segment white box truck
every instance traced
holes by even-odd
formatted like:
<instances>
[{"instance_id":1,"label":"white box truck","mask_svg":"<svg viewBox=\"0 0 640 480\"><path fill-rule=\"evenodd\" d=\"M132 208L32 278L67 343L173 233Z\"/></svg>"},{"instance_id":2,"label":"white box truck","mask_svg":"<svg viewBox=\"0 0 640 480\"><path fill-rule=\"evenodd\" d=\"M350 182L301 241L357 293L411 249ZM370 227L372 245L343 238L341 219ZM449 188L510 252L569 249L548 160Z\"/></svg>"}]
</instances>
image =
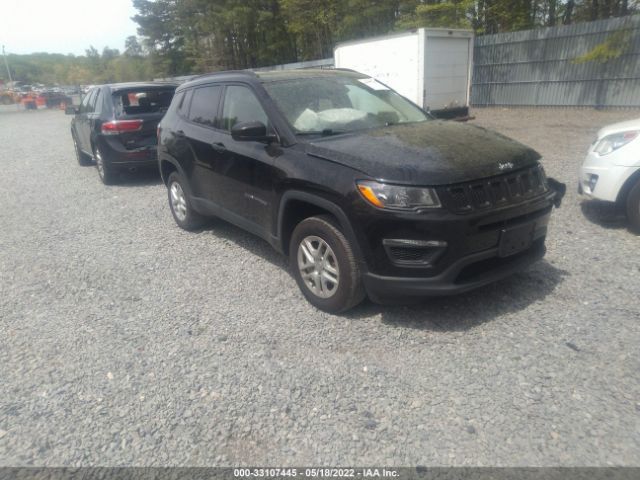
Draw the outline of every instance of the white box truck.
<instances>
[{"instance_id":1,"label":"white box truck","mask_svg":"<svg viewBox=\"0 0 640 480\"><path fill-rule=\"evenodd\" d=\"M468 116L471 83L473 52L473 32L469 30L429 28L422 28L408 32L341 43L334 50L335 67L351 69L368 75L386 84L421 107L440 118L460 118Z\"/></svg>"}]
</instances>

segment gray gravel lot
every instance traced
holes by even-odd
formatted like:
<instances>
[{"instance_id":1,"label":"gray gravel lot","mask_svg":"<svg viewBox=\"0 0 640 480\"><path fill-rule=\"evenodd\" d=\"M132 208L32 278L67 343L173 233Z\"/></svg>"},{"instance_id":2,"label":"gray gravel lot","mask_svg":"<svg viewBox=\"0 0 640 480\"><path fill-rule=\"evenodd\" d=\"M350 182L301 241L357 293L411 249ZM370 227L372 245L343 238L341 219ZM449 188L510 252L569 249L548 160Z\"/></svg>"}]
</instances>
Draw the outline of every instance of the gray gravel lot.
<instances>
[{"instance_id":1,"label":"gray gravel lot","mask_svg":"<svg viewBox=\"0 0 640 480\"><path fill-rule=\"evenodd\" d=\"M627 233L622 216L604 204L582 202L575 192L576 171L599 126L640 115L640 111L477 109L475 123L494 128L541 151L548 174L568 183L568 195L551 222L546 261L505 281L456 298L435 299L415 306L381 307L368 302L346 316L332 316L315 310L303 299L280 257L266 243L220 221L201 233L186 233L176 228L166 203L165 188L155 176L129 176L121 186L102 187L94 168L76 164L69 132L69 118L58 111L18 112L4 110L0 115L0 205L0 465L335 465L640 465L640 301L640 238Z\"/></svg>"}]
</instances>

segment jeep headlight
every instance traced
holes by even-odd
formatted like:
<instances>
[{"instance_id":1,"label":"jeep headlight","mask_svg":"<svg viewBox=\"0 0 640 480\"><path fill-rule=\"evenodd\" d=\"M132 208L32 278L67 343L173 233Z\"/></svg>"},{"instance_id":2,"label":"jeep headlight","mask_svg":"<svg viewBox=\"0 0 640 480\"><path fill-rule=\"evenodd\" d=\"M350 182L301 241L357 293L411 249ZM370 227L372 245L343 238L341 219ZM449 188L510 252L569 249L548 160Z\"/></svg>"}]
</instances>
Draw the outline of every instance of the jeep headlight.
<instances>
[{"instance_id":1,"label":"jeep headlight","mask_svg":"<svg viewBox=\"0 0 640 480\"><path fill-rule=\"evenodd\" d=\"M598 143L594 149L594 151L600 155L606 155L620 148L635 139L640 133L637 129L633 131L622 132L604 136Z\"/></svg>"},{"instance_id":2,"label":"jeep headlight","mask_svg":"<svg viewBox=\"0 0 640 480\"><path fill-rule=\"evenodd\" d=\"M431 188L411 187L392 185L371 181L359 181L357 184L358 190L365 200L369 203L378 208L403 210L418 210L426 208L437 208L441 206L435 190Z\"/></svg>"}]
</instances>

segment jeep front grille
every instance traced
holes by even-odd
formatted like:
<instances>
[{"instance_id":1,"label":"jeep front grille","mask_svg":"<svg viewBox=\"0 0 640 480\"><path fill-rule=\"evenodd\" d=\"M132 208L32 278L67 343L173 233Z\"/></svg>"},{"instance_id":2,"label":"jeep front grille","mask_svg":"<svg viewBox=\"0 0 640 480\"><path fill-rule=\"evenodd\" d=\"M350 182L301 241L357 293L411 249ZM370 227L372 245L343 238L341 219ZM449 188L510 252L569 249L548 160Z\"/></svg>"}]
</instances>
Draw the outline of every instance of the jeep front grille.
<instances>
[{"instance_id":1,"label":"jeep front grille","mask_svg":"<svg viewBox=\"0 0 640 480\"><path fill-rule=\"evenodd\" d=\"M513 205L537 196L547 190L546 180L542 168L538 166L533 166L516 172L512 172L480 181L476 181L438 188L438 194L444 206L456 213L464 213L486 209L496 206Z\"/></svg>"}]
</instances>

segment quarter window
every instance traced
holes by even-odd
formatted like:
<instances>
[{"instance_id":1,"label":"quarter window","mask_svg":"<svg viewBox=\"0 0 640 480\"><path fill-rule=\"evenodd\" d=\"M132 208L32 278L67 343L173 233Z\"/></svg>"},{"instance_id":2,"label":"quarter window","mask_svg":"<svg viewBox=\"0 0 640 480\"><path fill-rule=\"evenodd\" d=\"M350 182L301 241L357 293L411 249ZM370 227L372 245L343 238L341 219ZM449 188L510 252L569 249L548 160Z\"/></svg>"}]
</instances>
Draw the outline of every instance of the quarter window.
<instances>
[{"instance_id":1,"label":"quarter window","mask_svg":"<svg viewBox=\"0 0 640 480\"><path fill-rule=\"evenodd\" d=\"M259 121L268 126L268 118L264 110L252 90L243 86L233 85L227 87L222 117L223 128L228 131L237 123Z\"/></svg>"},{"instance_id":2,"label":"quarter window","mask_svg":"<svg viewBox=\"0 0 640 480\"><path fill-rule=\"evenodd\" d=\"M191 98L194 90L186 90L183 94L179 104L178 105L178 114L184 118L188 118L189 109Z\"/></svg>"},{"instance_id":3,"label":"quarter window","mask_svg":"<svg viewBox=\"0 0 640 480\"><path fill-rule=\"evenodd\" d=\"M81 113L87 113L92 111L90 105L91 105L93 101L93 97L94 97L97 90L95 89L91 89L83 99L81 104L81 108L80 109Z\"/></svg>"},{"instance_id":4,"label":"quarter window","mask_svg":"<svg viewBox=\"0 0 640 480\"><path fill-rule=\"evenodd\" d=\"M91 103L91 111L94 112L100 113L101 109L101 102L102 100L101 89L98 89Z\"/></svg>"}]
</instances>

